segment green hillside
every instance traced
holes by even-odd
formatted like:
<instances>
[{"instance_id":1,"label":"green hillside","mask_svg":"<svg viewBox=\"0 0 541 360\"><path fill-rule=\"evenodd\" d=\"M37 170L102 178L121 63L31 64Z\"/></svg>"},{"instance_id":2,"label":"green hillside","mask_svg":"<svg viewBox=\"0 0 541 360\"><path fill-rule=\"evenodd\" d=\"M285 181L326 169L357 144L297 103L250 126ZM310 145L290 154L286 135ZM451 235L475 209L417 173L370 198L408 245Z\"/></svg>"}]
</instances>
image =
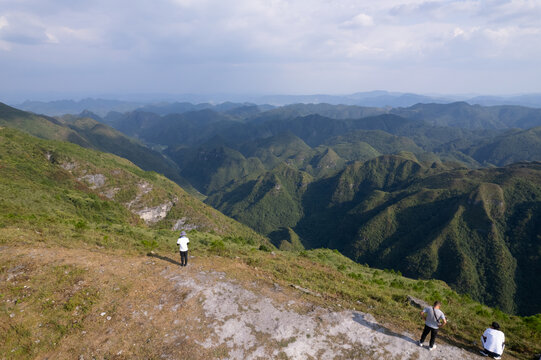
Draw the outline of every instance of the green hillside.
<instances>
[{"instance_id":1,"label":"green hillside","mask_svg":"<svg viewBox=\"0 0 541 360\"><path fill-rule=\"evenodd\" d=\"M503 105L499 106L489 106L471 105L465 102L456 102L448 104L417 104L407 108L398 108L390 110L393 113L411 119L415 119L425 121L433 125L465 128L474 129L491 129L520 128L525 129L541 125L541 110L533 108L518 106Z\"/></svg>"},{"instance_id":2,"label":"green hillside","mask_svg":"<svg viewBox=\"0 0 541 360\"><path fill-rule=\"evenodd\" d=\"M383 156L364 162L355 162L334 176L315 180L295 170L269 172L256 180L244 182L208 198L207 202L232 217L271 237L279 247L283 239L291 243L292 236L285 233L283 229L291 228L305 247L314 248L323 247L336 248L358 262L381 268L394 268L412 277L442 279L459 291L505 311L526 314L539 313L540 283L536 275L539 271L539 252L541 181L541 165L537 163L522 163L502 168L471 170L434 164L430 166L425 165L412 156L408 157L400 156Z\"/></svg>"},{"instance_id":3,"label":"green hillside","mask_svg":"<svg viewBox=\"0 0 541 360\"><path fill-rule=\"evenodd\" d=\"M500 166L509 164L520 161L541 161L541 127L536 127L526 130L513 130L492 139L486 140L470 148L464 150L464 152L481 163Z\"/></svg>"},{"instance_id":4,"label":"green hillside","mask_svg":"<svg viewBox=\"0 0 541 360\"><path fill-rule=\"evenodd\" d=\"M249 180L235 184L226 190L210 196L206 202L237 220L248 225L262 234L267 234L282 227L292 227L302 218L302 211L301 198L312 178L309 174L297 170L283 164L253 180Z\"/></svg>"},{"instance_id":5,"label":"green hillside","mask_svg":"<svg viewBox=\"0 0 541 360\"><path fill-rule=\"evenodd\" d=\"M368 158L372 158L375 153L367 149L365 155L357 152L368 144L380 154L394 154L403 151L408 151L414 153L420 153L425 152L414 141L408 138L389 134L389 133L379 130L356 130L341 136L334 137L327 140L326 144L334 148L338 148L342 152L348 155L346 159L353 160L362 160L363 155Z\"/></svg>"},{"instance_id":6,"label":"green hillside","mask_svg":"<svg viewBox=\"0 0 541 360\"><path fill-rule=\"evenodd\" d=\"M16 128L38 137L48 139L69 141L79 145L87 147L91 145L75 131L65 126L58 120L48 117L36 115L13 108L2 103L0 103L0 126L7 126Z\"/></svg>"},{"instance_id":7,"label":"green hillside","mask_svg":"<svg viewBox=\"0 0 541 360\"><path fill-rule=\"evenodd\" d=\"M286 132L269 137L258 139L244 143L239 149L246 157L256 157L262 160L267 169L271 169L280 163L285 162L298 168L302 168L309 159L314 155L315 151L301 139L290 132Z\"/></svg>"},{"instance_id":8,"label":"green hillside","mask_svg":"<svg viewBox=\"0 0 541 360\"><path fill-rule=\"evenodd\" d=\"M141 292L149 282L145 276L128 276L136 262L162 269L175 251L173 226L190 229L191 249L199 265L212 271L226 271L228 277L255 284L263 281L275 287L301 287L305 300L333 310L353 309L373 314L378 321L400 331L419 332L418 310L407 303L407 295L430 301L442 299L451 324L442 331L442 341L476 352L472 344L489 322L497 319L505 330L508 344L505 354L526 360L540 350L541 329L539 316L519 317L482 305L468 297L458 294L441 281L408 279L394 271L370 269L328 249L304 251L294 228L283 227L271 233L271 239L286 251L273 250L267 240L246 227L224 216L183 191L178 185L156 173L143 171L125 159L64 142L38 139L16 129L1 127L0 135L0 244L6 249L39 255L42 248L52 249L59 256L37 272L20 256L1 259L0 276L6 280L15 268L25 266L24 278L0 282L2 297L11 301L0 304L0 351L10 358L25 359L49 356L74 338L80 341L81 331L90 338L105 320L108 327L132 326L132 319L121 320L117 314L134 312L119 297ZM286 195L297 203L309 190L310 184L327 185L342 184L341 189L349 190L348 181L353 180L353 192L333 192L332 202L337 205L350 202L363 187L378 187L365 203L363 210L375 209L407 184L414 187L416 178L422 179L419 186L435 188L441 181L460 182L460 178L434 175L435 170L426 168L412 160L389 156L374 161L369 164L357 163L341 175L313 182L309 175L282 165L261 179L261 189L268 182L272 189L260 192L265 197ZM532 200L534 179L528 178L532 165L517 165L516 169L529 192L523 192L521 187L505 188L502 196L516 199L504 207L517 208ZM499 217L500 205L493 200L502 194L491 186L478 190L479 198L472 198L472 204L480 203L491 216ZM112 258L125 283L100 272L100 263L90 264L87 252L106 261ZM537 218L524 207L522 215L514 218L515 229L535 233L539 227L521 225ZM485 180L514 178L499 168L495 173L483 175ZM124 337L111 337L136 343L133 331ZM151 291L163 292L162 285L150 284ZM110 321L98 315L104 310L113 316ZM358 169L373 170L370 175L357 174ZM386 177L379 174L386 168L392 169ZM62 265L62 259L68 259L72 265ZM539 261L533 257L529 260L538 266ZM152 257L140 256L152 250Z\"/></svg>"},{"instance_id":9,"label":"green hillside","mask_svg":"<svg viewBox=\"0 0 541 360\"><path fill-rule=\"evenodd\" d=\"M539 271L539 252L541 181L541 165L537 163L524 163L501 168L477 170L444 170L425 167L413 161L388 157L385 161L375 160L349 167L333 179L311 185L303 198L305 216L294 229L308 246L337 248L359 262L382 268L395 268L412 277L442 279L459 291L506 311L530 314L539 312L540 284L536 275Z\"/></svg>"},{"instance_id":10,"label":"green hillside","mask_svg":"<svg viewBox=\"0 0 541 360\"><path fill-rule=\"evenodd\" d=\"M253 178L264 172L265 168L259 159L254 157L247 158L237 151L225 146L210 147L188 148L181 147L170 149L166 152L170 157L178 163L181 169L181 175L193 184L198 190L204 194L210 194L240 179L247 178Z\"/></svg>"},{"instance_id":11,"label":"green hillside","mask_svg":"<svg viewBox=\"0 0 541 360\"><path fill-rule=\"evenodd\" d=\"M240 121L225 113L206 110L163 116L136 112L127 114L114 125L146 141L168 147L166 152L176 163L176 175L186 179L208 198L207 203L271 238L277 246L300 248L299 243L308 248L324 247L337 248L355 260L383 268L392 267L414 277L444 279L456 289L506 311L527 314L538 312L540 308L524 295L533 290L529 284L538 284L529 275L534 268L524 249L535 243L536 222L522 217L524 212L533 216L538 212L536 198L513 206L509 205L538 191L538 181L531 180L530 188L512 192L514 181L520 178L514 166L473 171L467 169L538 159L539 127L528 130L502 130L514 124L534 124L537 120L536 111L518 107L480 107L457 103L445 105L419 105L382 114L370 109L324 106L297 106L257 113L256 117ZM472 205L472 200L492 189L492 185L502 188L504 212L497 217ZM98 126L90 120L72 121L68 127L87 143L100 143L87 131L96 132L101 140L112 134L110 128ZM340 119L341 114L371 116L354 119ZM500 171L502 175L486 181L491 172ZM536 174L535 166L530 164L525 172ZM492 256L500 259L494 267Z\"/></svg>"},{"instance_id":12,"label":"green hillside","mask_svg":"<svg viewBox=\"0 0 541 360\"><path fill-rule=\"evenodd\" d=\"M196 193L190 184L179 175L179 170L175 163L165 158L157 152L150 149L139 142L110 127L90 118L65 117L60 120L53 118L33 114L15 109L4 104L0 103L0 125L16 128L38 137L46 139L68 141L84 147L107 152L126 158L144 170L155 171L164 175L176 182L192 193Z\"/></svg>"},{"instance_id":13,"label":"green hillside","mask_svg":"<svg viewBox=\"0 0 541 360\"><path fill-rule=\"evenodd\" d=\"M131 246L149 246L161 235L174 236L168 231L162 234L150 232L149 227L167 230L176 229L196 229L200 231L241 236L258 241L264 241L260 235L228 218L188 194L173 182L154 172L145 172L128 161L113 155L82 148L76 145L64 142L41 140L8 127L1 127L0 132L0 207L0 225L4 236L17 238L17 228L31 229L38 234L45 234L66 246L79 239L98 244L105 243L120 247Z\"/></svg>"},{"instance_id":14,"label":"green hillside","mask_svg":"<svg viewBox=\"0 0 541 360\"><path fill-rule=\"evenodd\" d=\"M281 119L288 119L315 114L334 119L355 119L383 114L388 111L385 109L373 107L365 107L346 105L333 105L324 103L314 104L304 104L300 103L280 107L264 112L253 117L250 121L261 122L268 120Z\"/></svg>"}]
</instances>

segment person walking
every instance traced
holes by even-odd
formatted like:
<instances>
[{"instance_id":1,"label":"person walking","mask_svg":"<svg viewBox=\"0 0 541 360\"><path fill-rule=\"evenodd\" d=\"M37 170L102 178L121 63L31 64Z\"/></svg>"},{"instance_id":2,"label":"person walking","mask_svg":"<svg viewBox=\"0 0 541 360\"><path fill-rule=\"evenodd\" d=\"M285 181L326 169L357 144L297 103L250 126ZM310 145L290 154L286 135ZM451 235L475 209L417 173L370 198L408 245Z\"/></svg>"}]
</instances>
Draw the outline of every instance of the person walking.
<instances>
[{"instance_id":1,"label":"person walking","mask_svg":"<svg viewBox=\"0 0 541 360\"><path fill-rule=\"evenodd\" d=\"M177 241L177 245L179 245L180 256L181 260L181 266L187 266L188 260L188 247L189 239L185 231L180 232L180 236Z\"/></svg>"},{"instance_id":2,"label":"person walking","mask_svg":"<svg viewBox=\"0 0 541 360\"><path fill-rule=\"evenodd\" d=\"M420 339L418 343L419 346L423 347L423 344L428 334L431 333L429 345L430 352L436 348L435 342L437 335L439 327L444 326L447 322L444 313L440 309L442 302L436 301L432 307L427 307L420 312L421 317L425 320L425 326Z\"/></svg>"},{"instance_id":3,"label":"person walking","mask_svg":"<svg viewBox=\"0 0 541 360\"><path fill-rule=\"evenodd\" d=\"M504 349L505 345L505 337L504 333L500 329L500 325L496 322L491 323L491 327L486 329L481 338L481 342L484 349L479 352L484 356L491 357L494 359L500 359Z\"/></svg>"}]
</instances>

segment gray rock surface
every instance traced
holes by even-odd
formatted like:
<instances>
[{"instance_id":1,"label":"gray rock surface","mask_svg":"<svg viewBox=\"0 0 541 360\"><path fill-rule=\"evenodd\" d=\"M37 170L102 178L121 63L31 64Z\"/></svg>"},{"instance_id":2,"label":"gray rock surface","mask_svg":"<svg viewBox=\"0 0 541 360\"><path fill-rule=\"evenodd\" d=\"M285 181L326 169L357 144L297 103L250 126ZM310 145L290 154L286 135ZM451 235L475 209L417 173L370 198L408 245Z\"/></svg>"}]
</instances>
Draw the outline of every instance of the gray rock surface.
<instances>
[{"instance_id":1,"label":"gray rock surface","mask_svg":"<svg viewBox=\"0 0 541 360\"><path fill-rule=\"evenodd\" d=\"M247 360L280 358L297 359L440 359L444 360L471 359L472 354L462 349L438 342L438 347L433 351L418 346L416 341L420 334L397 333L379 324L370 314L347 310L337 312L317 306L303 300L299 293L297 300L278 301L272 298L260 295L261 287L255 284L253 290L234 281L227 279L223 273L191 270L189 274L185 272L181 274L169 271L162 273L182 291L188 293L185 302L198 302L203 315L189 321L187 332L197 333L204 330L210 332L207 337L196 341L202 347L210 349L225 345L228 350L227 359ZM269 287L269 291L276 293L276 287Z\"/></svg>"}]
</instances>

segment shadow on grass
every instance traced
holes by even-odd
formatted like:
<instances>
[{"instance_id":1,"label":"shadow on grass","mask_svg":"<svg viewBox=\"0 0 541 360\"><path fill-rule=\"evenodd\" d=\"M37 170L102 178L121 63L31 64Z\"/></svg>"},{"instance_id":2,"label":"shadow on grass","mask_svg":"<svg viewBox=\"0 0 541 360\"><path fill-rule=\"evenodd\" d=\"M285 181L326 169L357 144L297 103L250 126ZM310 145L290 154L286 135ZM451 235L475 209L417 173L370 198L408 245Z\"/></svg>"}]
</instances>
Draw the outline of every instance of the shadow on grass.
<instances>
[{"instance_id":1,"label":"shadow on grass","mask_svg":"<svg viewBox=\"0 0 541 360\"><path fill-rule=\"evenodd\" d=\"M386 335L393 336L401 339L405 341L413 344L417 344L417 341L409 337L395 332L389 329L378 324L365 319L364 315L359 313L353 313L353 320L358 323L373 330L377 331Z\"/></svg>"},{"instance_id":2,"label":"shadow on grass","mask_svg":"<svg viewBox=\"0 0 541 360\"><path fill-rule=\"evenodd\" d=\"M405 341L416 345L419 343L415 340L405 335L397 333L389 329L374 322L365 319L364 315L359 313L353 313L353 319L354 321L375 331L377 331L386 335L396 337ZM480 349L474 346L467 346L446 336L441 338L450 345L458 348L468 352L475 355L480 356L479 351ZM419 333L420 338L421 333ZM427 349L429 347L424 347ZM440 338L440 336L437 337Z\"/></svg>"},{"instance_id":3,"label":"shadow on grass","mask_svg":"<svg viewBox=\"0 0 541 360\"><path fill-rule=\"evenodd\" d=\"M147 256L157 258L168 262L176 265L181 266L181 263L168 257L164 256L154 253L147 253Z\"/></svg>"}]
</instances>

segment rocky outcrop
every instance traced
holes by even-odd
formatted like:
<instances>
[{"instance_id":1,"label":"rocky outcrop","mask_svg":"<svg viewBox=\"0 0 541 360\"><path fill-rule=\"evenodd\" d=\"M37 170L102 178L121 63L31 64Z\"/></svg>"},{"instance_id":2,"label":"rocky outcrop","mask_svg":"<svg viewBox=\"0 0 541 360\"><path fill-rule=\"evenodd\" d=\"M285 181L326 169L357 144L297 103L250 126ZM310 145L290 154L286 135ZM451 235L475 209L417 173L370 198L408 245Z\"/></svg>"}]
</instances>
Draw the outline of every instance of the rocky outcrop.
<instances>
[{"instance_id":1,"label":"rocky outcrop","mask_svg":"<svg viewBox=\"0 0 541 360\"><path fill-rule=\"evenodd\" d=\"M430 306L429 304L422 300L408 295L407 298L407 302L411 305L417 308L422 309L423 309Z\"/></svg>"},{"instance_id":2,"label":"rocky outcrop","mask_svg":"<svg viewBox=\"0 0 541 360\"><path fill-rule=\"evenodd\" d=\"M140 210L134 211L138 216L148 224L153 224L165 218L173 206L173 202L166 202L166 203L159 205L155 207L146 207Z\"/></svg>"},{"instance_id":3,"label":"rocky outcrop","mask_svg":"<svg viewBox=\"0 0 541 360\"><path fill-rule=\"evenodd\" d=\"M198 226L194 224L191 224L187 223L187 218L185 217L182 218L177 220L173 226L171 230L174 231L178 231L182 230L187 231L194 230L198 228Z\"/></svg>"},{"instance_id":4,"label":"rocky outcrop","mask_svg":"<svg viewBox=\"0 0 541 360\"><path fill-rule=\"evenodd\" d=\"M95 189L100 188L104 186L106 181L106 177L102 174L88 174L78 178L79 181L83 181L90 185L90 189Z\"/></svg>"}]
</instances>

